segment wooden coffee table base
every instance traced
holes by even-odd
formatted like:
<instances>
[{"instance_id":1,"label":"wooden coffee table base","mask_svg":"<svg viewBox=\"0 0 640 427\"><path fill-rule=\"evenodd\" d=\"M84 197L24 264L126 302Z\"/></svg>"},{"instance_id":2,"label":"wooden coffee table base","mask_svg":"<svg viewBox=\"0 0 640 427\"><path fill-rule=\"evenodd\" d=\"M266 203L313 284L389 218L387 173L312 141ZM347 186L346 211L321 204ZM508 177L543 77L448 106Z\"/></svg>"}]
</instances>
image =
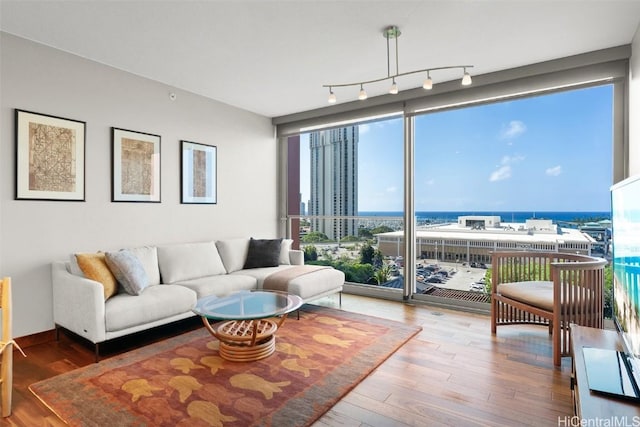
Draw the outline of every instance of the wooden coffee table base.
<instances>
[{"instance_id":1,"label":"wooden coffee table base","mask_svg":"<svg viewBox=\"0 0 640 427\"><path fill-rule=\"evenodd\" d=\"M207 318L202 318L204 324L211 334L220 341L219 352L221 357L227 360L236 362L255 361L265 358L274 353L275 349L275 333L284 321L285 315L280 318L277 322L271 319L245 320L234 320L221 322L214 325L210 324Z\"/></svg>"}]
</instances>

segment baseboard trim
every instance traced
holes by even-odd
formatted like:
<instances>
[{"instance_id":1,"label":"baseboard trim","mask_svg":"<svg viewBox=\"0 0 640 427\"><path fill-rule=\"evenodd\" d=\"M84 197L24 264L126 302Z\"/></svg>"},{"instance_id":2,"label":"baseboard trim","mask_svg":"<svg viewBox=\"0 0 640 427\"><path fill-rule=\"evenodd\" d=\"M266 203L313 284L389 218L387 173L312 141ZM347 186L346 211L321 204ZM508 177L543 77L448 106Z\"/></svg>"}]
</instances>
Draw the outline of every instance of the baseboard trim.
<instances>
[{"instance_id":1,"label":"baseboard trim","mask_svg":"<svg viewBox=\"0 0 640 427\"><path fill-rule=\"evenodd\" d=\"M31 346L41 344L47 343L55 340L55 330L53 329L25 336L20 337L15 339L16 343L23 349L25 349Z\"/></svg>"}]
</instances>

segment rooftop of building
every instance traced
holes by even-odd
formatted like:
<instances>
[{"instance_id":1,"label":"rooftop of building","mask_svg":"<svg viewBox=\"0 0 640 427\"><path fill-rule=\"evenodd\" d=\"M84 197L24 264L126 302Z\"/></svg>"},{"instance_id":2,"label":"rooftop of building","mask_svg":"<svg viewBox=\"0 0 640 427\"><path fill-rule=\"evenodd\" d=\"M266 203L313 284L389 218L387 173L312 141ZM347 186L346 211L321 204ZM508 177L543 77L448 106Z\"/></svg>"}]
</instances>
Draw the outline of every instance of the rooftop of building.
<instances>
[{"instance_id":1,"label":"rooftop of building","mask_svg":"<svg viewBox=\"0 0 640 427\"><path fill-rule=\"evenodd\" d=\"M581 243L594 242L594 239L577 229L557 227L554 223L553 228L549 228L550 220L528 220L527 223L500 223L498 227L479 228L460 225L460 221L456 223L452 223L420 226L416 229L416 237L427 239L465 239L477 241L513 241L529 243L561 243L572 242ZM404 236L404 230L377 234L381 237L400 237Z\"/></svg>"}]
</instances>

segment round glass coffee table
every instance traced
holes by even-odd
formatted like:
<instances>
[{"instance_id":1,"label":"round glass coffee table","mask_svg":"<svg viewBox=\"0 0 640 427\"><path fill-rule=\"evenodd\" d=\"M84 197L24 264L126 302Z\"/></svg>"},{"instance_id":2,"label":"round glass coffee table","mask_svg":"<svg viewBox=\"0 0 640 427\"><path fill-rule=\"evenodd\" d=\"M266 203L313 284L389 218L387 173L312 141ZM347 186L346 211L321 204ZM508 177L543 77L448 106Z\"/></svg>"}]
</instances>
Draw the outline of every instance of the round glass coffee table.
<instances>
[{"instance_id":1,"label":"round glass coffee table","mask_svg":"<svg viewBox=\"0 0 640 427\"><path fill-rule=\"evenodd\" d=\"M209 332L220 341L219 353L222 358L234 362L259 360L269 356L275 351L275 333L285 320L288 314L300 308L304 302L299 296L278 291L255 290L238 292L222 298L214 296L205 297L199 300L193 310L198 315L202 317L202 321ZM212 325L210 320L219 322Z\"/></svg>"}]
</instances>

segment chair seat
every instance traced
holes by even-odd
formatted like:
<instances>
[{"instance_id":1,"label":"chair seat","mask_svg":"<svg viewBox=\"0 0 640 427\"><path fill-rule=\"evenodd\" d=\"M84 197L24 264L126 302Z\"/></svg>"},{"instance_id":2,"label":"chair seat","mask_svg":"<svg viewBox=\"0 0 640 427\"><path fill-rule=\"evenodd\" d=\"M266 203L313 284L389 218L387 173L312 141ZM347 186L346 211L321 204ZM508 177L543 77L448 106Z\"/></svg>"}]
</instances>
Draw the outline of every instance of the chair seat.
<instances>
[{"instance_id":1,"label":"chair seat","mask_svg":"<svg viewBox=\"0 0 640 427\"><path fill-rule=\"evenodd\" d=\"M553 281L522 281L524 282L503 283L498 285L497 289L497 293L511 299L551 312L553 311Z\"/></svg>"},{"instance_id":2,"label":"chair seat","mask_svg":"<svg viewBox=\"0 0 640 427\"><path fill-rule=\"evenodd\" d=\"M524 282L504 283L497 286L497 293L503 296L511 299L549 312L553 312L553 281L522 281ZM571 286L569 287L573 302L572 306L573 312L577 313L582 312L583 308L581 304L574 304L578 301L588 302L591 300L592 292L580 286ZM566 312L568 305L565 301L565 296L561 294L561 308L562 312ZM582 295L579 294L582 290Z\"/></svg>"}]
</instances>

